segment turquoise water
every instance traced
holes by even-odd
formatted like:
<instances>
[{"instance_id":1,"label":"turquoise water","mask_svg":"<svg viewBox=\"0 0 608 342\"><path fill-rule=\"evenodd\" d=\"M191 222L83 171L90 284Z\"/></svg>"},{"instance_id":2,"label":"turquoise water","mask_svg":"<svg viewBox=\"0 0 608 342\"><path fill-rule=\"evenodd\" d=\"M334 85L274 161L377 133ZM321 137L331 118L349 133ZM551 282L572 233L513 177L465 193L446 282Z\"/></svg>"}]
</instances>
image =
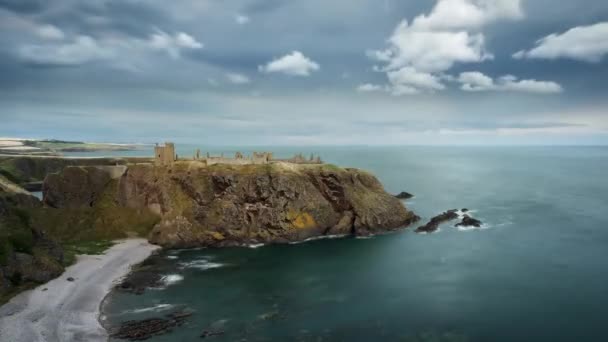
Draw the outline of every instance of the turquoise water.
<instances>
[{"instance_id":1,"label":"turquoise water","mask_svg":"<svg viewBox=\"0 0 608 342\"><path fill-rule=\"evenodd\" d=\"M608 311L608 147L452 147L318 148L314 151L286 148L272 149L286 155L295 152L319 152L326 161L339 165L363 168L375 173L389 192L407 191L416 195L405 204L425 219L447 209L467 207L485 223L483 229L461 231L447 223L435 234L417 235L412 230L368 239L331 239L292 245L241 248L168 251L158 256L157 271L167 277L165 287L149 290L142 295L112 293L105 306L108 321L112 323L161 315L183 305L196 311L188 323L170 334L154 337L150 341L198 341L202 330L223 330L226 334L207 338L215 341L606 341L605 317Z\"/></svg>"}]
</instances>

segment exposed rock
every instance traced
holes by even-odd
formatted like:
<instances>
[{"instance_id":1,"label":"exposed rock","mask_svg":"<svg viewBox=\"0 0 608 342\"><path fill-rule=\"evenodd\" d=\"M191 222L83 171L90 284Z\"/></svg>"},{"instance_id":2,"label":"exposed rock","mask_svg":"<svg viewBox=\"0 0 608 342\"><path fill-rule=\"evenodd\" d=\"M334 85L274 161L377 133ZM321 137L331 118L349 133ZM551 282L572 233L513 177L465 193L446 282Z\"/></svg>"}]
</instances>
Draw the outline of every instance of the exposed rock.
<instances>
[{"instance_id":1,"label":"exposed rock","mask_svg":"<svg viewBox=\"0 0 608 342\"><path fill-rule=\"evenodd\" d=\"M76 280L72 277L68 277L66 280L70 282L74 282Z\"/></svg>"},{"instance_id":2,"label":"exposed rock","mask_svg":"<svg viewBox=\"0 0 608 342\"><path fill-rule=\"evenodd\" d=\"M406 209L399 200L385 192L379 181L369 173L354 169L344 169L329 165L299 165L283 163L238 166L216 165L205 167L193 162L177 162L171 168L142 164L130 165L121 177L114 179L101 175L92 167L67 168L61 173L47 177L45 184L45 204L64 209L90 207L98 216L101 208L109 214L123 210L138 211L137 218L146 213L160 216L160 221L149 234L149 241L167 247L228 246L257 243L281 243L332 234L367 235L402 228L416 221L418 217ZM115 226L121 223L112 217Z\"/></svg>"},{"instance_id":3,"label":"exposed rock","mask_svg":"<svg viewBox=\"0 0 608 342\"><path fill-rule=\"evenodd\" d=\"M108 183L111 179L110 174L105 170L93 166L87 167L81 167L71 166L65 168L61 174L50 174L46 177L43 185L44 203L50 207L59 208L70 208L93 207L99 197L103 192ZM49 191L49 189L61 189L64 191ZM85 191L80 190L83 187L88 189Z\"/></svg>"},{"instance_id":4,"label":"exposed rock","mask_svg":"<svg viewBox=\"0 0 608 342\"><path fill-rule=\"evenodd\" d=\"M184 324L187 318L192 315L192 312L184 311L179 311L168 314L163 318L150 318L142 320L135 320L124 322L110 333L111 337L121 339L126 339L132 341L146 340L155 335L161 335L170 332L174 327L178 327Z\"/></svg>"},{"instance_id":5,"label":"exposed rock","mask_svg":"<svg viewBox=\"0 0 608 342\"><path fill-rule=\"evenodd\" d=\"M461 221L462 222L457 223L455 227L474 227L478 228L481 227L482 223L481 221L471 217L468 215L464 215Z\"/></svg>"},{"instance_id":6,"label":"exposed rock","mask_svg":"<svg viewBox=\"0 0 608 342\"><path fill-rule=\"evenodd\" d=\"M409 199L415 196L407 192L404 191L394 196L399 199Z\"/></svg>"},{"instance_id":7,"label":"exposed rock","mask_svg":"<svg viewBox=\"0 0 608 342\"><path fill-rule=\"evenodd\" d=\"M469 209L465 208L464 208L460 210L462 211L460 212L465 213L469 211Z\"/></svg>"},{"instance_id":8,"label":"exposed rock","mask_svg":"<svg viewBox=\"0 0 608 342\"><path fill-rule=\"evenodd\" d=\"M440 224L453 220L458 218L457 209L453 209L447 211L432 218L429 222L424 225L417 228L416 231L418 233L423 233L421 232L429 233L433 232L437 230Z\"/></svg>"},{"instance_id":9,"label":"exposed rock","mask_svg":"<svg viewBox=\"0 0 608 342\"><path fill-rule=\"evenodd\" d=\"M33 282L40 283L55 278L63 272L63 249L42 230L34 228L31 223L30 211L38 208L42 205L38 199L0 175L0 296L9 293L13 293L13 289L24 283Z\"/></svg>"}]
</instances>

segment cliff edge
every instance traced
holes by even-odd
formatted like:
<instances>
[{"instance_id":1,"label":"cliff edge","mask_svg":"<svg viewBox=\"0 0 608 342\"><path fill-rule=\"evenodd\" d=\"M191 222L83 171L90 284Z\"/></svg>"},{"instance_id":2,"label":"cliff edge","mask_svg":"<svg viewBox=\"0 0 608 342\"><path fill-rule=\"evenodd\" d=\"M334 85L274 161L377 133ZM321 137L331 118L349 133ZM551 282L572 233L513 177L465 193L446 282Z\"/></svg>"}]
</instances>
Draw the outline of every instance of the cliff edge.
<instances>
[{"instance_id":1,"label":"cliff edge","mask_svg":"<svg viewBox=\"0 0 608 342\"><path fill-rule=\"evenodd\" d=\"M356 169L345 169L330 165L304 165L285 163L273 163L265 165L207 165L191 162L178 162L171 166L160 167L145 163L114 167L77 166L67 167L61 172L46 176L43 187L45 205L69 222L78 227L78 222L86 222L81 228L94 236L123 234L146 233L150 242L167 247L227 246L263 243L282 243L329 235L366 235L403 228L419 218L403 206L402 202L385 192L380 182L372 174Z\"/></svg>"},{"instance_id":2,"label":"cliff edge","mask_svg":"<svg viewBox=\"0 0 608 342\"><path fill-rule=\"evenodd\" d=\"M36 283L43 283L63 273L63 251L59 244L47 235L44 230L33 227L29 211L42 207L40 201L29 193L0 175L0 305L13 294Z\"/></svg>"}]
</instances>

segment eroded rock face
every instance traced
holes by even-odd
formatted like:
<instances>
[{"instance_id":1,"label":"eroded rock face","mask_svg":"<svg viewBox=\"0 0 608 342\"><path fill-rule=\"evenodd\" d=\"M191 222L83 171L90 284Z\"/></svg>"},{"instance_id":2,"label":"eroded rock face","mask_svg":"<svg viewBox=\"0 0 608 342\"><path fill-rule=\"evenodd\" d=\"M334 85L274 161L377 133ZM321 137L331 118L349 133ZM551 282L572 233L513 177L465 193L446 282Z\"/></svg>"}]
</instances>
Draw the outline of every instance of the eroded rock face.
<instances>
[{"instance_id":1,"label":"eroded rock face","mask_svg":"<svg viewBox=\"0 0 608 342\"><path fill-rule=\"evenodd\" d=\"M29 221L29 210L40 207L40 201L6 179L0 179L0 295L10 291L14 287L26 282L45 282L58 276L63 272L63 251L59 244L49 237L42 231L33 227Z\"/></svg>"},{"instance_id":2,"label":"eroded rock face","mask_svg":"<svg viewBox=\"0 0 608 342\"><path fill-rule=\"evenodd\" d=\"M278 243L301 240L312 237L333 234L351 234L366 235L405 227L417 219L413 213L407 210L399 200L385 192L379 181L371 174L355 169L345 169L324 165L303 165L283 164L234 166L218 165L201 167L199 163L180 162L170 168L147 165L130 165L122 177L107 182L102 190L97 186L107 181L102 175L99 182L93 182L79 172L74 175L65 171L52 178L47 177L45 201L56 206L88 205L90 199L100 192L105 193L104 198L112 197L111 205L155 212L162 218L149 235L150 241L167 247L223 246L253 243ZM94 186L77 186L70 183L72 178L79 179L81 183Z\"/></svg>"}]
</instances>

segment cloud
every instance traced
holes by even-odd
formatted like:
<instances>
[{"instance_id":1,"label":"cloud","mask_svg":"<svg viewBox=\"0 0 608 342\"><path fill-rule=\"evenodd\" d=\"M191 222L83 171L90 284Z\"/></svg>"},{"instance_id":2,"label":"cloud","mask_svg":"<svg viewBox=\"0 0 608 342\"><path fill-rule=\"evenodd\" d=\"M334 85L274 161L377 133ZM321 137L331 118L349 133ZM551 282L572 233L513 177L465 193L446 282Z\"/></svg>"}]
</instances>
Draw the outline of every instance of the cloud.
<instances>
[{"instance_id":1,"label":"cloud","mask_svg":"<svg viewBox=\"0 0 608 342\"><path fill-rule=\"evenodd\" d=\"M383 87L379 85L368 83L364 84L362 84L357 87L357 91L362 92L374 92L383 90Z\"/></svg>"},{"instance_id":2,"label":"cloud","mask_svg":"<svg viewBox=\"0 0 608 342\"><path fill-rule=\"evenodd\" d=\"M199 49L203 48L203 44L198 41L187 33L181 32L171 35L159 30L150 36L149 44L153 49L164 50L173 58L180 58L181 50L186 49Z\"/></svg>"},{"instance_id":3,"label":"cloud","mask_svg":"<svg viewBox=\"0 0 608 342\"><path fill-rule=\"evenodd\" d=\"M415 67L404 67L396 70L391 70L387 72L389 82L393 89L392 93L395 95L400 95L412 93L417 93L413 90L433 91L446 89L445 87L440 81L438 77L430 73L420 72Z\"/></svg>"},{"instance_id":4,"label":"cloud","mask_svg":"<svg viewBox=\"0 0 608 342\"><path fill-rule=\"evenodd\" d=\"M405 19L398 25L388 40L389 46L386 50L367 51L368 56L386 65L378 70L386 72L392 87L398 88L392 94L410 94L429 90L433 91L445 89L437 75L449 69L456 63L479 63L493 58L492 54L485 50L485 36L479 31L484 25L499 19L518 19L523 16L519 0L439 0L428 15L424 14L418 16L410 23Z\"/></svg>"},{"instance_id":5,"label":"cloud","mask_svg":"<svg viewBox=\"0 0 608 342\"><path fill-rule=\"evenodd\" d=\"M252 81L246 76L241 74L235 73L228 73L225 75L229 82L235 84L241 85L250 83Z\"/></svg>"},{"instance_id":6,"label":"cloud","mask_svg":"<svg viewBox=\"0 0 608 342\"><path fill-rule=\"evenodd\" d=\"M491 78L480 72L462 72L459 76L457 81L462 84L461 89L467 91L512 91L517 92L540 93L544 94L559 93L563 91L563 89L558 83L550 81L538 81L533 79L519 80L514 76L508 75L500 77L496 83L492 78Z\"/></svg>"},{"instance_id":7,"label":"cloud","mask_svg":"<svg viewBox=\"0 0 608 342\"><path fill-rule=\"evenodd\" d=\"M273 73L278 72L294 76L309 76L312 71L316 71L320 69L319 65L298 51L293 51L293 52L270 62L263 66L259 66L258 68L260 72Z\"/></svg>"},{"instance_id":8,"label":"cloud","mask_svg":"<svg viewBox=\"0 0 608 342\"><path fill-rule=\"evenodd\" d=\"M55 45L24 45L17 51L22 60L28 63L43 65L53 65L64 66L84 64L91 61L107 59L114 57L114 51L100 46L96 40L89 36L78 36L71 42Z\"/></svg>"},{"instance_id":9,"label":"cloud","mask_svg":"<svg viewBox=\"0 0 608 342\"><path fill-rule=\"evenodd\" d=\"M53 40L60 40L66 37L64 34L60 29L53 25L47 25L49 24L45 25L39 26L36 33L42 38L44 39Z\"/></svg>"},{"instance_id":10,"label":"cloud","mask_svg":"<svg viewBox=\"0 0 608 342\"><path fill-rule=\"evenodd\" d=\"M588 26L581 26L575 27L561 34L553 33L537 41L535 47L528 51L522 50L515 53L513 57L517 59L529 58L540 59L551 59L566 58L588 62L598 63L608 52L608 22L603 22Z\"/></svg>"},{"instance_id":11,"label":"cloud","mask_svg":"<svg viewBox=\"0 0 608 342\"><path fill-rule=\"evenodd\" d=\"M235 17L235 19L236 23L240 25L244 25L250 22L250 18L248 16L240 14L237 14Z\"/></svg>"},{"instance_id":12,"label":"cloud","mask_svg":"<svg viewBox=\"0 0 608 342\"><path fill-rule=\"evenodd\" d=\"M42 44L23 44L17 50L18 57L25 63L50 66L74 66L96 61L111 61L120 68L134 69L127 61L132 60L151 50L166 51L169 56L175 59L180 58L182 49L201 49L204 45L183 31L172 35L159 30L150 36L147 40L130 37L113 37L97 38L87 35L79 35L69 39L60 30L53 26L42 26L38 33L46 38L47 42Z\"/></svg>"}]
</instances>

